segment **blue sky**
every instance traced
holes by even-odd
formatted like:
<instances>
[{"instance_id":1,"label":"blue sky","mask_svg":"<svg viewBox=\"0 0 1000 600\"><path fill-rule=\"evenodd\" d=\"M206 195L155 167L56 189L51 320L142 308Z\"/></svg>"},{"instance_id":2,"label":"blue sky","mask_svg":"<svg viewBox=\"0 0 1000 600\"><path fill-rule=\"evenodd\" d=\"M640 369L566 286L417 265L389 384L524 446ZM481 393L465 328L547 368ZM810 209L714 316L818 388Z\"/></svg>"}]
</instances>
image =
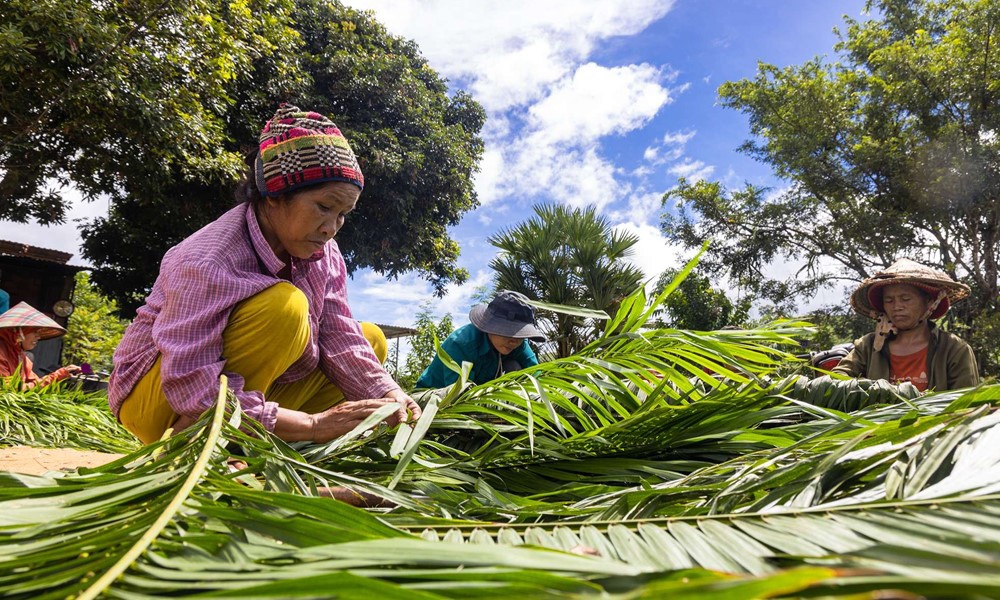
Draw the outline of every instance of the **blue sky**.
<instances>
[{"instance_id":1,"label":"blue sky","mask_svg":"<svg viewBox=\"0 0 1000 600\"><path fill-rule=\"evenodd\" d=\"M834 27L843 27L842 14L863 19L864 0L554 0L472 2L465 0L346 0L350 6L371 11L394 34L415 40L430 64L457 89L468 90L487 110L488 120L483 132L487 149L475 184L482 204L451 231L463 250L459 263L471 273L464 286L451 286L443 299L434 298L430 285L413 274L391 281L369 271L356 273L348 288L356 319L411 326L421 302L431 300L435 314L452 313L457 325L465 324L475 289L490 282L489 262L495 250L485 241L490 234L531 217L533 204L555 201L576 207L593 205L617 227L628 229L641 237L634 260L651 279L689 257L667 244L658 231L662 197L681 177L716 179L733 188L748 182L780 188L768 168L735 151L749 133L744 115L717 104L717 88L722 82L755 76L758 60L783 66L800 64L819 54L833 61ZM0 237L79 254L75 223L49 228L0 222ZM76 203L71 219L106 214L106 202ZM842 295L830 292L825 298L803 299L803 306L840 303ZM775 269L795 270L785 264Z\"/></svg>"},{"instance_id":2,"label":"blue sky","mask_svg":"<svg viewBox=\"0 0 1000 600\"><path fill-rule=\"evenodd\" d=\"M463 249L460 262L471 274L469 283L451 288L445 298L432 300L436 314L451 313L459 325L465 323L476 287L488 283L494 249L486 240L490 234L530 217L534 203L559 202L574 206L595 205L614 225L634 232L641 238L634 260L650 278L690 257L665 242L658 229L662 195L677 183L678 177L716 179L733 188L747 182L781 188L768 168L735 151L749 135L745 116L717 104L717 89L722 82L755 76L758 60L784 66L801 64L818 54L834 61L835 27L844 28L842 15L863 19L863 0L645 0L472 2L400 0L348 0L349 6L371 10L393 33L415 40L432 66L455 87L469 91L489 112L483 133L488 147L476 183L482 206L466 215L452 233ZM349 291L357 318L409 326L420 302L433 298L430 286L413 276L391 282L373 273L358 273ZM842 302L839 292L824 298L804 299L803 307Z\"/></svg>"}]
</instances>

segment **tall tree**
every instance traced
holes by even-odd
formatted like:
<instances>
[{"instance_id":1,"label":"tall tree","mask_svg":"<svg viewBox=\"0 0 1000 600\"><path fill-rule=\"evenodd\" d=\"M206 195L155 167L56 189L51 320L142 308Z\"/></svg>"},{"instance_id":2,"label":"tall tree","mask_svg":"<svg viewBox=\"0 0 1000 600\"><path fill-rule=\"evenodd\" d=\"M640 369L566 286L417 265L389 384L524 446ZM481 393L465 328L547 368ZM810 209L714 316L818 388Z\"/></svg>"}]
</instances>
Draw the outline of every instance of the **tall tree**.
<instances>
[{"instance_id":1,"label":"tall tree","mask_svg":"<svg viewBox=\"0 0 1000 600\"><path fill-rule=\"evenodd\" d=\"M468 274L457 265L458 247L446 230L477 203L471 180L484 147L478 135L485 118L482 108L462 92L449 98L445 82L429 67L413 43L393 36L370 16L326 0L199 0L183 3L115 0L107 3L13 1L0 8L0 142L0 191L15 201L0 208L0 218L48 223L64 220L65 200L50 189L43 173L79 187L89 199L105 193L111 198L110 214L83 226L84 256L97 266L93 279L130 315L151 287L163 252L232 205L233 189L245 170L244 157L254 145L261 125L283 100L332 116L352 142L368 184L359 206L338 238L350 270L368 266L391 277L415 269L441 291L448 282L462 282Z\"/></svg>"},{"instance_id":2,"label":"tall tree","mask_svg":"<svg viewBox=\"0 0 1000 600\"><path fill-rule=\"evenodd\" d=\"M971 283L975 293L963 316L965 320L999 309L998 270L1000 263L1000 75L1000 5L993 0L871 0L867 7L879 16L867 21L846 20L848 28L835 48L840 54L838 63L828 64L819 58L786 69L762 63L755 78L726 83L719 89L723 104L747 114L753 136L740 149L772 167L778 176L790 182L787 189L773 192L749 185L731 192L716 182L682 183L663 200L677 200L679 214L665 217L664 230L670 238L694 247L711 237L713 253L701 263L711 271L727 273L739 285L774 299L810 293L840 278L859 281L904 255L931 264ZM803 272L781 281L769 276L768 264L780 259L802 261Z\"/></svg>"},{"instance_id":3,"label":"tall tree","mask_svg":"<svg viewBox=\"0 0 1000 600\"><path fill-rule=\"evenodd\" d=\"M225 113L234 101L232 84L252 72L254 62L267 55L277 65L278 88L290 86L302 75L290 55L273 51L296 44L296 32L288 27L293 0L192 0L176 3L159 0L113 0L106 2L79 2L72 0L7 0L0 5L0 194L5 200L0 209L0 218L18 222L63 223L68 201L52 185L72 183L88 201L105 194L114 201L153 193L181 176L193 181L230 180L240 172L240 159L226 150Z\"/></svg>"},{"instance_id":4,"label":"tall tree","mask_svg":"<svg viewBox=\"0 0 1000 600\"><path fill-rule=\"evenodd\" d=\"M537 205L533 218L494 234L488 241L501 251L491 262L496 289L508 289L519 292L531 299L549 303L598 309L614 314L621 300L639 286L643 278L643 272L628 260L638 239L635 235L612 228L608 220L597 215L594 208L570 209L561 205ZM604 325L571 315L538 310L540 325L555 348L555 357L565 357L586 345L599 334Z\"/></svg>"}]
</instances>

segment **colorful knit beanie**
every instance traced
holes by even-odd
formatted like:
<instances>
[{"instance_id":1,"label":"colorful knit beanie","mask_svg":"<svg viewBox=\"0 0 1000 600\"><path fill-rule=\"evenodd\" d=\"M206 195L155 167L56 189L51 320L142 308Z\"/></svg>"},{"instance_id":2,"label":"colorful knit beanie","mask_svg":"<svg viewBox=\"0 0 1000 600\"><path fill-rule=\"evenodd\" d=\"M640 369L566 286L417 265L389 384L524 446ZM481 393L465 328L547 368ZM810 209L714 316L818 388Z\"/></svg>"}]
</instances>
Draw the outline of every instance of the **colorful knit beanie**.
<instances>
[{"instance_id":1,"label":"colorful knit beanie","mask_svg":"<svg viewBox=\"0 0 1000 600\"><path fill-rule=\"evenodd\" d=\"M255 170L257 188L263 196L278 196L302 187L330 181L342 181L351 183L363 189L364 183L363 175L351 147L335 123L318 113L303 111L293 105L282 104L261 132Z\"/></svg>"}]
</instances>

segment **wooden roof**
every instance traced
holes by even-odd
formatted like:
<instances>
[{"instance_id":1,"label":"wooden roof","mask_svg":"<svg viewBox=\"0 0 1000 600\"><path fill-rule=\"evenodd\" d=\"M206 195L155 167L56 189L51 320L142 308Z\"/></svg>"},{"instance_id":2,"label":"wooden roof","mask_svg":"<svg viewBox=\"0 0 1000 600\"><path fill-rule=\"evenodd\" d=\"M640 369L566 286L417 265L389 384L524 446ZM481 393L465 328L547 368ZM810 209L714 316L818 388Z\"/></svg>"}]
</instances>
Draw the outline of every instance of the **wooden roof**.
<instances>
[{"instance_id":1,"label":"wooden roof","mask_svg":"<svg viewBox=\"0 0 1000 600\"><path fill-rule=\"evenodd\" d=\"M65 265L74 254L59 251L6 240L0 240L0 254L10 256L27 258Z\"/></svg>"},{"instance_id":2,"label":"wooden roof","mask_svg":"<svg viewBox=\"0 0 1000 600\"><path fill-rule=\"evenodd\" d=\"M416 334L417 330L412 328L375 323L381 328L387 339L399 338L404 337L408 337Z\"/></svg>"}]
</instances>

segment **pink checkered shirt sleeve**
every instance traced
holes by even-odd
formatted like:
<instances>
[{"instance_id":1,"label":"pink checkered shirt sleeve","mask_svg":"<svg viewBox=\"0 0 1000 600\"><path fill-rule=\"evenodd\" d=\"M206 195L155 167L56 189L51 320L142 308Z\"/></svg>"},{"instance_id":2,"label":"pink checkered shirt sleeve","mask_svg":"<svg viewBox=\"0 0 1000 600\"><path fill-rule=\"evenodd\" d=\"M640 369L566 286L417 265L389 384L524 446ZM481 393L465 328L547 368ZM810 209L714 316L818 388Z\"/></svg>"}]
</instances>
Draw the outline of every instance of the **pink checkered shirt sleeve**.
<instances>
[{"instance_id":1,"label":"pink checkered shirt sleeve","mask_svg":"<svg viewBox=\"0 0 1000 600\"><path fill-rule=\"evenodd\" d=\"M162 357L161 374L164 393L176 413L196 417L213 405L218 391L219 374L227 374L229 388L235 393L245 414L273 430L277 404L265 401L261 392L244 390L242 376L224 370L225 361L222 357L222 342L230 307L254 292L248 283L207 260L201 263L185 262L176 265L170 272L164 286L165 296L161 311L152 328L153 340Z\"/></svg>"},{"instance_id":2,"label":"pink checkered shirt sleeve","mask_svg":"<svg viewBox=\"0 0 1000 600\"><path fill-rule=\"evenodd\" d=\"M347 400L353 400L384 397L386 393L399 387L383 368L363 334L357 321L353 319L348 303L346 288L346 268L340 251L328 251L323 259L328 261L328 271L332 273L323 302L323 308L319 329L320 366L324 373L342 389Z\"/></svg>"}]
</instances>

